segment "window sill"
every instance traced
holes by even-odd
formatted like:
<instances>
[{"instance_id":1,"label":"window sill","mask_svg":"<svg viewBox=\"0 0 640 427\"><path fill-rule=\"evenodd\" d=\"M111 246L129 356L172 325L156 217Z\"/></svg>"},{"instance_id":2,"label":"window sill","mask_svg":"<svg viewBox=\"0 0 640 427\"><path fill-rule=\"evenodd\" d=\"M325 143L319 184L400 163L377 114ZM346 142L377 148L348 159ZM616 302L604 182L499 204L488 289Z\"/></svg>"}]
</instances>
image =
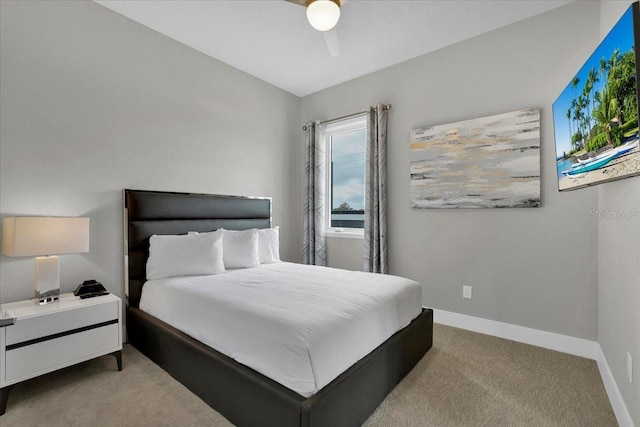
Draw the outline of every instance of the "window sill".
<instances>
[{"instance_id":1,"label":"window sill","mask_svg":"<svg viewBox=\"0 0 640 427\"><path fill-rule=\"evenodd\" d=\"M336 238L359 239L363 240L364 238L364 234L363 232L353 231L345 231L325 230L325 237Z\"/></svg>"}]
</instances>

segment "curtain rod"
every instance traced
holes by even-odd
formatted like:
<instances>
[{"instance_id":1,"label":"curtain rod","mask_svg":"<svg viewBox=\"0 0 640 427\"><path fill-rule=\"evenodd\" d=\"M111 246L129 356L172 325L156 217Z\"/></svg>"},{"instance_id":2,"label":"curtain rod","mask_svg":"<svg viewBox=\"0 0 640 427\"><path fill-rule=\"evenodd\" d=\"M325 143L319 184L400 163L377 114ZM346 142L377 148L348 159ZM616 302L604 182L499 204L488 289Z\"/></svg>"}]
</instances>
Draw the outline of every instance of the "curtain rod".
<instances>
[{"instance_id":1,"label":"curtain rod","mask_svg":"<svg viewBox=\"0 0 640 427\"><path fill-rule=\"evenodd\" d=\"M369 107L371 109L360 112L347 115L336 118L331 119L318 122L320 123L318 124L325 124L341 120L344 120L362 115L363 115L369 112L373 107ZM383 105L383 110L387 110L391 109L391 104L386 104L388 105ZM302 127L303 132L307 130L307 127L306 125Z\"/></svg>"}]
</instances>

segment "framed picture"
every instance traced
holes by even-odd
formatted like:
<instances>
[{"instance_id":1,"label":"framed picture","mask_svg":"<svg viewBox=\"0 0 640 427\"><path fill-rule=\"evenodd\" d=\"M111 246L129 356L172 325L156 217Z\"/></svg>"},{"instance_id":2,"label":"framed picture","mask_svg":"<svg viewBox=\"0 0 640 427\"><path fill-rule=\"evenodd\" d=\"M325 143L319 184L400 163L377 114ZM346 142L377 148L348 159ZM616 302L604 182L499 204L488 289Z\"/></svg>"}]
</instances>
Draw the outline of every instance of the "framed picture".
<instances>
[{"instance_id":1,"label":"framed picture","mask_svg":"<svg viewBox=\"0 0 640 427\"><path fill-rule=\"evenodd\" d=\"M410 133L411 206L415 208L516 208L540 206L540 109L534 108L415 130Z\"/></svg>"},{"instance_id":2,"label":"framed picture","mask_svg":"<svg viewBox=\"0 0 640 427\"><path fill-rule=\"evenodd\" d=\"M553 116L556 152L556 165L559 191L572 190L640 174L640 150L638 146L638 99L637 74L638 54L635 49L638 39L638 2L632 4L576 74L553 104Z\"/></svg>"}]
</instances>

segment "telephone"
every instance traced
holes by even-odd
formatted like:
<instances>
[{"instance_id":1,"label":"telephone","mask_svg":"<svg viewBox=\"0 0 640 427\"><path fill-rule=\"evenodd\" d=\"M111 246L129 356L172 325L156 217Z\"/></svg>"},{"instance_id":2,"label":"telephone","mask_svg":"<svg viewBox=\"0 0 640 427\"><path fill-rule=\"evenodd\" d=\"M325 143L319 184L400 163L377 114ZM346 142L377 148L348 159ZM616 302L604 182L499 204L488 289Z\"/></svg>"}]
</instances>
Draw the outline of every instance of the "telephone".
<instances>
[{"instance_id":1,"label":"telephone","mask_svg":"<svg viewBox=\"0 0 640 427\"><path fill-rule=\"evenodd\" d=\"M86 298L99 296L108 294L109 292L105 289L103 285L95 280L88 280L79 285L78 285L74 292L74 296L78 296L82 299Z\"/></svg>"}]
</instances>

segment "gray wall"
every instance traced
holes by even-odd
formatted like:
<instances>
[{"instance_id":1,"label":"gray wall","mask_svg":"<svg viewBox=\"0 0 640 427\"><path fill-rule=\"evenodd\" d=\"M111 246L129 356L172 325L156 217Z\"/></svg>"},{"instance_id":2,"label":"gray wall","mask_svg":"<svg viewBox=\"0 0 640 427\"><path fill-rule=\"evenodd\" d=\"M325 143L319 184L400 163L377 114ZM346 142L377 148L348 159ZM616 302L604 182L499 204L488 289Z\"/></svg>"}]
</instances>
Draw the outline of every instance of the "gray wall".
<instances>
[{"instance_id":1,"label":"gray wall","mask_svg":"<svg viewBox=\"0 0 640 427\"><path fill-rule=\"evenodd\" d=\"M599 185L599 200L598 209L606 218L598 220L598 233L599 243L598 262L599 304L598 339L609 366L635 425L640 427L640 233L640 177ZM628 1L601 2L601 14L600 37L604 37L632 2ZM632 355L634 368L633 383L629 383L626 371L626 352Z\"/></svg>"},{"instance_id":2,"label":"gray wall","mask_svg":"<svg viewBox=\"0 0 640 427\"><path fill-rule=\"evenodd\" d=\"M389 256L391 273L409 277L423 283L423 301L426 306L592 340L597 339L597 224L588 215L597 205L597 188L561 193L557 189L551 104L568 83L598 41L599 7L598 2L579 2L420 57L303 98L301 122L316 119L328 119L359 111L377 102L392 103L389 120L388 179ZM542 209L471 210L414 210L409 206L409 132L413 129L520 109L530 107L542 107L541 128ZM328 245L330 263L343 257L333 255L361 249L358 241L331 239ZM473 285L473 300L462 299L462 285ZM361 258L353 256L351 269L361 269Z\"/></svg>"},{"instance_id":3,"label":"gray wall","mask_svg":"<svg viewBox=\"0 0 640 427\"><path fill-rule=\"evenodd\" d=\"M363 269L363 238L352 238L326 237L326 253L327 257L326 262L329 267L360 271Z\"/></svg>"},{"instance_id":4,"label":"gray wall","mask_svg":"<svg viewBox=\"0 0 640 427\"><path fill-rule=\"evenodd\" d=\"M122 188L227 194L273 196L273 222L281 226L281 247L283 259L298 261L301 246L298 189L291 177L299 175L298 148L300 144L299 113L300 99L294 96L202 54L92 2L1 2L0 67L1 102L0 169L0 215L48 215L89 216L91 220L90 253L60 256L62 292L70 292L81 279L96 278L117 295L123 295ZM33 297L33 258L0 258L0 303Z\"/></svg>"}]
</instances>

